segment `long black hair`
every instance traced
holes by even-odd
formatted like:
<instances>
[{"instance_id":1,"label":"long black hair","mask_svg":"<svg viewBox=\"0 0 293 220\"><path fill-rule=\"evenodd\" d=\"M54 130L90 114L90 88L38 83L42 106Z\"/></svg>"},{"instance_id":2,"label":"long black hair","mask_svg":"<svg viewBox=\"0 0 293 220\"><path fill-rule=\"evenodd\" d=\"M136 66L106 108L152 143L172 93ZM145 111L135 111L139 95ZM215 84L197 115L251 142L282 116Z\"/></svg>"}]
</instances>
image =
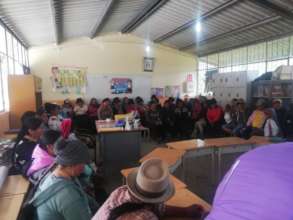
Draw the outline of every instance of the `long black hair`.
<instances>
[{"instance_id":1,"label":"long black hair","mask_svg":"<svg viewBox=\"0 0 293 220\"><path fill-rule=\"evenodd\" d=\"M25 115L26 113L21 117L22 124L21 128L18 134L16 139L15 140L15 144L14 146L15 148L24 137L25 135L29 134L29 130L35 130L37 129L41 126L42 122L42 121L39 117L38 119L34 113L33 117L32 114L29 114Z\"/></svg>"},{"instance_id":2,"label":"long black hair","mask_svg":"<svg viewBox=\"0 0 293 220\"><path fill-rule=\"evenodd\" d=\"M52 130L48 130L44 132L40 139L39 143L39 147L46 151L47 151L47 145L52 145L61 137L61 133L58 131Z\"/></svg>"},{"instance_id":3,"label":"long black hair","mask_svg":"<svg viewBox=\"0 0 293 220\"><path fill-rule=\"evenodd\" d=\"M124 203L119 206L118 206L111 210L109 216L107 220L115 220L119 218L121 216L127 213L129 213L137 211L143 209L147 207L151 207L151 211L157 216L159 216L157 212L155 209L153 204L140 203L126 202L128 203Z\"/></svg>"}]
</instances>

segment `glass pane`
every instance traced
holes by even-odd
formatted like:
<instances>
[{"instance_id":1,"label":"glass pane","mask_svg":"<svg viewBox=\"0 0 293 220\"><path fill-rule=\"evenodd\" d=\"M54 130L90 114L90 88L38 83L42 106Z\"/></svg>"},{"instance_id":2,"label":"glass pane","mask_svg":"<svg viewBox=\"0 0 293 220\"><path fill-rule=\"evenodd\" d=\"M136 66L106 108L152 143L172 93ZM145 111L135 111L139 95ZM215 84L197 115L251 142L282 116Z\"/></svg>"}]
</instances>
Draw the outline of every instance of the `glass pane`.
<instances>
[{"instance_id":1,"label":"glass pane","mask_svg":"<svg viewBox=\"0 0 293 220\"><path fill-rule=\"evenodd\" d=\"M14 66L14 62L13 59L9 58L8 57L9 71L8 73L11 74L15 74Z\"/></svg>"},{"instance_id":2,"label":"glass pane","mask_svg":"<svg viewBox=\"0 0 293 220\"><path fill-rule=\"evenodd\" d=\"M28 68L29 66L28 56L28 52L26 49L25 52L25 64Z\"/></svg>"},{"instance_id":3,"label":"glass pane","mask_svg":"<svg viewBox=\"0 0 293 220\"><path fill-rule=\"evenodd\" d=\"M289 38L287 37L288 38L284 38L268 42L267 47L267 60L274 60L288 57L289 55Z\"/></svg>"},{"instance_id":4,"label":"glass pane","mask_svg":"<svg viewBox=\"0 0 293 220\"><path fill-rule=\"evenodd\" d=\"M245 71L247 70L247 65L239 65L235 66L232 66L232 72Z\"/></svg>"},{"instance_id":5,"label":"glass pane","mask_svg":"<svg viewBox=\"0 0 293 220\"><path fill-rule=\"evenodd\" d=\"M237 65L246 64L247 62L247 47L243 47L245 48L241 48L233 50L232 51L232 65Z\"/></svg>"},{"instance_id":6,"label":"glass pane","mask_svg":"<svg viewBox=\"0 0 293 220\"><path fill-rule=\"evenodd\" d=\"M290 58L289 63L289 65L293 65L293 58Z\"/></svg>"},{"instance_id":7,"label":"glass pane","mask_svg":"<svg viewBox=\"0 0 293 220\"><path fill-rule=\"evenodd\" d=\"M293 36L291 36L289 40L290 40L290 56L293 56Z\"/></svg>"},{"instance_id":8,"label":"glass pane","mask_svg":"<svg viewBox=\"0 0 293 220\"><path fill-rule=\"evenodd\" d=\"M198 71L198 92L199 96L201 94L203 95L205 92L205 86L206 72L205 70L202 70Z\"/></svg>"},{"instance_id":9,"label":"glass pane","mask_svg":"<svg viewBox=\"0 0 293 220\"><path fill-rule=\"evenodd\" d=\"M17 40L13 37L13 50L14 54L13 52L14 59L18 61L18 55L17 42L18 44Z\"/></svg>"},{"instance_id":10,"label":"glass pane","mask_svg":"<svg viewBox=\"0 0 293 220\"><path fill-rule=\"evenodd\" d=\"M219 73L227 73L232 72L232 67L230 66L231 67L227 67L219 68Z\"/></svg>"},{"instance_id":11,"label":"glass pane","mask_svg":"<svg viewBox=\"0 0 293 220\"><path fill-rule=\"evenodd\" d=\"M200 57L198 63L198 69L201 70L207 69L207 57Z\"/></svg>"},{"instance_id":12,"label":"glass pane","mask_svg":"<svg viewBox=\"0 0 293 220\"><path fill-rule=\"evenodd\" d=\"M251 63L262 62L266 60L266 43L262 43L254 45L248 47L248 63Z\"/></svg>"},{"instance_id":13,"label":"glass pane","mask_svg":"<svg viewBox=\"0 0 293 220\"><path fill-rule=\"evenodd\" d=\"M219 54L219 67L224 67L231 66L232 64L232 52L230 51L226 51L228 52L223 52Z\"/></svg>"},{"instance_id":14,"label":"glass pane","mask_svg":"<svg viewBox=\"0 0 293 220\"><path fill-rule=\"evenodd\" d=\"M21 65L17 62L14 62L15 66L15 74L18 75L23 75L24 73L23 74L23 69Z\"/></svg>"},{"instance_id":15,"label":"glass pane","mask_svg":"<svg viewBox=\"0 0 293 220\"><path fill-rule=\"evenodd\" d=\"M6 30L7 44L8 52L8 56L12 57L13 55L12 40L12 35L7 31Z\"/></svg>"},{"instance_id":16,"label":"glass pane","mask_svg":"<svg viewBox=\"0 0 293 220\"><path fill-rule=\"evenodd\" d=\"M208 69L214 69L218 67L218 54L211 54L213 55L209 55L208 58Z\"/></svg>"},{"instance_id":17,"label":"glass pane","mask_svg":"<svg viewBox=\"0 0 293 220\"><path fill-rule=\"evenodd\" d=\"M4 100L5 106L4 106L6 111L9 111L9 104L8 87L8 61L7 56L4 56L2 57L3 59L1 63L1 66L3 82L4 98Z\"/></svg>"},{"instance_id":18,"label":"glass pane","mask_svg":"<svg viewBox=\"0 0 293 220\"><path fill-rule=\"evenodd\" d=\"M5 30L0 24L0 51L4 53L5 55L6 53L6 41L5 34Z\"/></svg>"},{"instance_id":19,"label":"glass pane","mask_svg":"<svg viewBox=\"0 0 293 220\"><path fill-rule=\"evenodd\" d=\"M279 66L284 65L288 65L288 60L286 59L282 60L271 61L267 63L267 69L268 73L270 71L275 71Z\"/></svg>"},{"instance_id":20,"label":"glass pane","mask_svg":"<svg viewBox=\"0 0 293 220\"><path fill-rule=\"evenodd\" d=\"M266 72L266 63L264 62L260 62L262 63L256 63L248 64L247 69L249 71L256 71L258 72L258 76L257 77L261 75Z\"/></svg>"}]
</instances>

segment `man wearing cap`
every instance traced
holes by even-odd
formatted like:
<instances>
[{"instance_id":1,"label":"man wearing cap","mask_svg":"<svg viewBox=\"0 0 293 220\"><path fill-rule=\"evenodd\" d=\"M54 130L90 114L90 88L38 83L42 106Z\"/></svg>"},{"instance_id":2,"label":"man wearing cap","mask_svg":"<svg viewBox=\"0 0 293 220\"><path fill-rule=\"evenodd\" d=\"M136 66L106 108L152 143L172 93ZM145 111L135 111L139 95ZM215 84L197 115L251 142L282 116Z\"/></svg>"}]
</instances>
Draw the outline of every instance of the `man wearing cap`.
<instances>
[{"instance_id":1,"label":"man wearing cap","mask_svg":"<svg viewBox=\"0 0 293 220\"><path fill-rule=\"evenodd\" d=\"M120 187L114 191L92 219L93 220L158 220L161 216L183 217L199 218L203 213L202 208L196 205L184 208L165 206L164 202L170 199L174 195L175 191L174 186L169 177L168 165L161 160L153 158L155 159L150 159L143 162L139 169L134 169L128 176L126 181L128 185Z\"/></svg>"}]
</instances>

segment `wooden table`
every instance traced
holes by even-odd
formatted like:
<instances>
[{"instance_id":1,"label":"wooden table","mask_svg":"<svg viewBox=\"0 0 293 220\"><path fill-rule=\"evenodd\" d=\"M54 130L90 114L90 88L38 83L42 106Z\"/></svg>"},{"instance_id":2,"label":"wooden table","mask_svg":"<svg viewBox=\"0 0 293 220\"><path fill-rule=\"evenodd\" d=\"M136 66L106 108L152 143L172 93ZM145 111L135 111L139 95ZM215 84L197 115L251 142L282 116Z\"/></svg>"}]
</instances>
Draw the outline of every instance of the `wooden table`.
<instances>
[{"instance_id":1,"label":"wooden table","mask_svg":"<svg viewBox=\"0 0 293 220\"><path fill-rule=\"evenodd\" d=\"M0 198L0 219L3 220L16 220L18 216L20 210L25 196L24 194L20 194L18 195L14 195Z\"/></svg>"},{"instance_id":2,"label":"wooden table","mask_svg":"<svg viewBox=\"0 0 293 220\"><path fill-rule=\"evenodd\" d=\"M247 140L237 137L236 137L214 138L202 140L198 139L194 139L182 141L174 142L167 143L168 148L170 148L178 150L186 150L184 151L205 147L222 147L235 145L252 145L256 144L257 145L268 144L270 143L268 139L264 137L263 137L254 136Z\"/></svg>"},{"instance_id":3,"label":"wooden table","mask_svg":"<svg viewBox=\"0 0 293 220\"><path fill-rule=\"evenodd\" d=\"M12 176L8 176L5 181L3 186L0 191L0 198L4 197L8 197L16 195L24 195L28 191L29 185L29 181L28 181L23 177L20 175L16 175Z\"/></svg>"},{"instance_id":4,"label":"wooden table","mask_svg":"<svg viewBox=\"0 0 293 220\"><path fill-rule=\"evenodd\" d=\"M187 207L195 204L200 205L204 208L205 212L209 212L211 210L211 206L206 202L196 195L187 189L183 188L185 189L182 189L176 190L175 195L169 200L165 203L167 205L179 207ZM188 220L192 218L181 218L169 217L165 217L164 220Z\"/></svg>"},{"instance_id":5,"label":"wooden table","mask_svg":"<svg viewBox=\"0 0 293 220\"><path fill-rule=\"evenodd\" d=\"M171 180L174 184L176 190L185 188L187 187L186 184L181 181L174 176L172 175L170 175ZM130 168L121 170L121 174L123 175L124 179L133 171L131 170L138 169L137 167L134 168Z\"/></svg>"},{"instance_id":6,"label":"wooden table","mask_svg":"<svg viewBox=\"0 0 293 220\"><path fill-rule=\"evenodd\" d=\"M148 159L153 158L159 158L168 164L168 166L172 166L172 165L176 164L176 162L180 159L181 159L185 152L186 151L172 149L168 148L157 148L151 152L150 153L146 155L142 158L140 160L141 163Z\"/></svg>"}]
</instances>

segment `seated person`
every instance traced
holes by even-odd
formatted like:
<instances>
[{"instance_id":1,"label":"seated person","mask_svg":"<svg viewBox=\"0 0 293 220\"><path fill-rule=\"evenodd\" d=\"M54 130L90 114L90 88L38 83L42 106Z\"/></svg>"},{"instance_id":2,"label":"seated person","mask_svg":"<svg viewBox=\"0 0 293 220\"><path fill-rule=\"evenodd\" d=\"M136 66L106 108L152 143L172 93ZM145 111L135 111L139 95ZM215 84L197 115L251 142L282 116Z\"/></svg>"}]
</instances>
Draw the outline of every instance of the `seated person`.
<instances>
[{"instance_id":1,"label":"seated person","mask_svg":"<svg viewBox=\"0 0 293 220\"><path fill-rule=\"evenodd\" d=\"M227 133L231 135L233 130L235 127L235 114L232 110L232 109L231 105L227 104L225 107L224 116L225 123L222 127L223 130Z\"/></svg>"},{"instance_id":2,"label":"seated person","mask_svg":"<svg viewBox=\"0 0 293 220\"><path fill-rule=\"evenodd\" d=\"M243 99L239 99L236 105L235 110L236 108L235 115L235 126L232 131L232 134L236 136L239 136L241 131L245 126L247 121L247 115L248 115L246 107L245 109L245 104Z\"/></svg>"},{"instance_id":3,"label":"seated person","mask_svg":"<svg viewBox=\"0 0 293 220\"><path fill-rule=\"evenodd\" d=\"M287 111L286 110L283 106L282 108L282 100L280 99L274 99L272 103L272 109L271 107L272 113L272 117L277 124L280 130L280 134L282 134L282 135L286 132L284 131L285 129L286 119L285 119Z\"/></svg>"},{"instance_id":4,"label":"seated person","mask_svg":"<svg viewBox=\"0 0 293 220\"><path fill-rule=\"evenodd\" d=\"M61 108L60 115L61 113L62 118L71 118L73 115L73 107L69 99L65 99L63 104Z\"/></svg>"},{"instance_id":5,"label":"seated person","mask_svg":"<svg viewBox=\"0 0 293 220\"><path fill-rule=\"evenodd\" d=\"M19 133L14 146L14 166L11 171L14 174L21 174L25 176L26 176L28 170L31 164L33 151L43 132L43 130L41 126L42 124L42 120L33 116L28 117L24 118L23 122L22 127Z\"/></svg>"},{"instance_id":6,"label":"seated person","mask_svg":"<svg viewBox=\"0 0 293 220\"><path fill-rule=\"evenodd\" d=\"M214 99L208 100L208 104L207 117L209 131L208 133L213 137L219 135L221 132L221 128L223 116L223 111L221 107L217 105L217 103L216 99L212 98Z\"/></svg>"},{"instance_id":7,"label":"seated person","mask_svg":"<svg viewBox=\"0 0 293 220\"><path fill-rule=\"evenodd\" d=\"M267 118L266 123L265 121L264 132L264 136L267 137L276 137L278 136L280 131L279 127L273 117L273 113L271 109L266 109L265 111Z\"/></svg>"},{"instance_id":8,"label":"seated person","mask_svg":"<svg viewBox=\"0 0 293 220\"><path fill-rule=\"evenodd\" d=\"M164 216L198 218L203 214L203 209L199 206L196 205L184 208L168 206L163 204L174 195L175 191L174 186L169 177L168 165L159 159L149 159L142 163L139 169L133 170L128 176L126 181L127 185L119 187L114 191L95 215L92 220L117 220L115 219L124 220L128 219L135 220L156 220L160 219Z\"/></svg>"},{"instance_id":9,"label":"seated person","mask_svg":"<svg viewBox=\"0 0 293 220\"><path fill-rule=\"evenodd\" d=\"M49 118L47 112L46 112L44 107L40 107L36 113L38 118L39 117L42 121L42 126L43 130L47 130L49 129L48 122Z\"/></svg>"},{"instance_id":10,"label":"seated person","mask_svg":"<svg viewBox=\"0 0 293 220\"><path fill-rule=\"evenodd\" d=\"M53 164L55 155L54 156L54 151L53 149L56 142L61 135L60 132L52 130L48 130L43 133L43 134L40 139L39 143L35 148L32 154L32 163L29 169L28 170L27 175L32 183L37 183L37 182L46 170L47 168Z\"/></svg>"},{"instance_id":11,"label":"seated person","mask_svg":"<svg viewBox=\"0 0 293 220\"><path fill-rule=\"evenodd\" d=\"M113 113L112 109L110 105L110 100L107 98L103 100L101 105L100 106L98 110L98 119L100 120L113 119Z\"/></svg>"},{"instance_id":12,"label":"seated person","mask_svg":"<svg viewBox=\"0 0 293 220\"><path fill-rule=\"evenodd\" d=\"M273 220L279 219L286 220L291 220L293 215L293 209L291 209L293 202L293 189L292 185L293 179L293 159L292 161L293 150L292 143L288 143L276 144L258 148L242 155L234 164L223 179L218 188L213 203L211 212L204 220Z\"/></svg>"},{"instance_id":13,"label":"seated person","mask_svg":"<svg viewBox=\"0 0 293 220\"><path fill-rule=\"evenodd\" d=\"M90 101L90 102L88 106L88 112L87 112L90 118L91 118L95 120L97 119L97 113L99 106L98 102L96 98L92 98Z\"/></svg>"},{"instance_id":14,"label":"seated person","mask_svg":"<svg viewBox=\"0 0 293 220\"><path fill-rule=\"evenodd\" d=\"M57 165L57 167L43 179L39 185L33 200L33 204L36 209L36 219L41 220L61 219L66 220L90 220L93 214L97 209L97 205L92 197L90 197L86 194L77 178L84 170L85 164L90 163L90 157L86 146L78 140L59 140L54 149L56 156L55 160ZM38 205L43 194L48 194L49 198L45 201Z\"/></svg>"},{"instance_id":15,"label":"seated person","mask_svg":"<svg viewBox=\"0 0 293 220\"><path fill-rule=\"evenodd\" d=\"M73 110L75 115L78 116L82 115L86 115L87 111L88 111L88 107L82 98L78 98L76 101L76 103Z\"/></svg>"},{"instance_id":16,"label":"seated person","mask_svg":"<svg viewBox=\"0 0 293 220\"><path fill-rule=\"evenodd\" d=\"M293 104L292 102L289 106L288 112L286 113L285 120L285 127L284 131L285 135L287 138L288 139L293 140Z\"/></svg>"},{"instance_id":17,"label":"seated person","mask_svg":"<svg viewBox=\"0 0 293 220\"><path fill-rule=\"evenodd\" d=\"M207 108L206 104L207 106L206 100L201 97L201 99L196 99L194 105L193 116L192 116L195 121L193 135L196 138L203 139L204 137L204 128L206 127L207 123L206 114Z\"/></svg>"},{"instance_id":18,"label":"seated person","mask_svg":"<svg viewBox=\"0 0 293 220\"><path fill-rule=\"evenodd\" d=\"M254 135L258 135L262 136L264 134L263 127L266 120L266 115L264 111L265 107L265 102L263 99L259 99L256 104L256 109L250 116L247 122L246 127L242 129L241 134L242 137L247 138Z\"/></svg>"},{"instance_id":19,"label":"seated person","mask_svg":"<svg viewBox=\"0 0 293 220\"><path fill-rule=\"evenodd\" d=\"M122 109L121 101L119 97L115 97L112 102L112 107L113 115L121 114L125 114L124 113Z\"/></svg>"},{"instance_id":20,"label":"seated person","mask_svg":"<svg viewBox=\"0 0 293 220\"><path fill-rule=\"evenodd\" d=\"M58 131L60 131L60 126L62 121L62 117L59 115L59 111L60 109L58 105L54 104L52 104L50 110L50 116L48 121L48 125L50 129Z\"/></svg>"},{"instance_id":21,"label":"seated person","mask_svg":"<svg viewBox=\"0 0 293 220\"><path fill-rule=\"evenodd\" d=\"M172 137L176 136L175 135L175 115L173 109L172 110L170 104L169 100L166 100L161 110L161 115L163 126L164 137L167 137L165 136L169 135Z\"/></svg>"}]
</instances>

